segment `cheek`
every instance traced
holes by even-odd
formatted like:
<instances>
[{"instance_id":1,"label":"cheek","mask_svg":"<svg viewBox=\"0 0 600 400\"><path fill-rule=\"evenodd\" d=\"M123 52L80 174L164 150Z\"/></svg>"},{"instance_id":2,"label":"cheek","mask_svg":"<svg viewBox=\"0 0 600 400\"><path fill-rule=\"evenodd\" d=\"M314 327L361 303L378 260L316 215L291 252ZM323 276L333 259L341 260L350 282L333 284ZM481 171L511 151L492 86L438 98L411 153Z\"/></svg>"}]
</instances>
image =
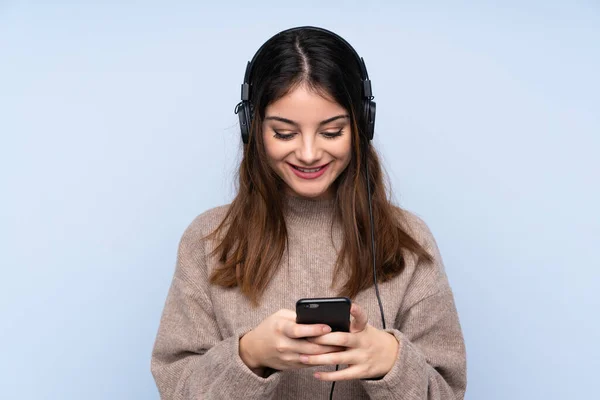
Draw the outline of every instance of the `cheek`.
<instances>
[{"instance_id":1,"label":"cheek","mask_svg":"<svg viewBox=\"0 0 600 400\"><path fill-rule=\"evenodd\" d=\"M264 145L266 154L268 158L269 162L272 166L278 162L282 161L288 153L288 151L282 144L275 141L271 140L273 138L265 137Z\"/></svg>"},{"instance_id":2,"label":"cheek","mask_svg":"<svg viewBox=\"0 0 600 400\"><path fill-rule=\"evenodd\" d=\"M348 164L351 158L351 150L352 152L350 137L348 139L342 142L336 144L335 148L332 149L332 153L336 159L343 161L344 165Z\"/></svg>"},{"instance_id":3,"label":"cheek","mask_svg":"<svg viewBox=\"0 0 600 400\"><path fill-rule=\"evenodd\" d=\"M267 156L269 157L269 161L272 163L280 161L283 157L283 152L275 146L276 147L270 146L266 146L265 148Z\"/></svg>"},{"instance_id":4,"label":"cheek","mask_svg":"<svg viewBox=\"0 0 600 400\"><path fill-rule=\"evenodd\" d=\"M277 152L277 148L267 133L263 133L263 141L265 152L270 161L273 161L274 158L276 158ZM263 132L266 132L264 128L263 126Z\"/></svg>"}]
</instances>

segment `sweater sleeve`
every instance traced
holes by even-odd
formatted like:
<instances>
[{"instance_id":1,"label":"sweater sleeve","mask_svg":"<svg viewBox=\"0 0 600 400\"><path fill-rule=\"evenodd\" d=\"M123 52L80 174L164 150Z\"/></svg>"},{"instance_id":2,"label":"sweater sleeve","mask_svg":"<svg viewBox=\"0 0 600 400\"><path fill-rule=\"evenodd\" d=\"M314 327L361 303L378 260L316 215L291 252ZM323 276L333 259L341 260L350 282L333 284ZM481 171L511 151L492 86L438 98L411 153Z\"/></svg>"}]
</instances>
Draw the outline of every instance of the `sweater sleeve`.
<instances>
[{"instance_id":1,"label":"sweater sleeve","mask_svg":"<svg viewBox=\"0 0 600 400\"><path fill-rule=\"evenodd\" d=\"M249 399L271 399L280 377L277 371L266 378L260 377L254 373L244 364L239 355L239 337L235 336L223 338L219 331L207 290L208 280L205 262L204 245L200 240L198 224L196 220L188 228L180 241L176 267L163 311L151 358L151 370L162 400L220 399L244 398Z\"/></svg>"},{"instance_id":2,"label":"sweater sleeve","mask_svg":"<svg viewBox=\"0 0 600 400\"><path fill-rule=\"evenodd\" d=\"M433 258L433 262L425 261L418 263L405 295L405 304L399 311L393 328L385 330L396 337L399 343L399 351L393 368L380 380L361 380L362 385L372 399L421 400L463 400L466 388L466 354L463 336L452 292L448 283L438 248L428 228L420 220L421 230L421 237L425 239L423 245Z\"/></svg>"}]
</instances>

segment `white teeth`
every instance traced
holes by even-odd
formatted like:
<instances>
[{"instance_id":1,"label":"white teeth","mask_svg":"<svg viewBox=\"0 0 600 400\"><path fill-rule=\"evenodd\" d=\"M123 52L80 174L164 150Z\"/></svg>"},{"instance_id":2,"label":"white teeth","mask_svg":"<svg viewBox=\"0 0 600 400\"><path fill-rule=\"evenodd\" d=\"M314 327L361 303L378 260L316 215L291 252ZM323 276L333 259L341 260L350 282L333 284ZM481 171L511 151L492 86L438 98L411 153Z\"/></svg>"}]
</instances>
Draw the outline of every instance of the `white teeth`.
<instances>
[{"instance_id":1,"label":"white teeth","mask_svg":"<svg viewBox=\"0 0 600 400\"><path fill-rule=\"evenodd\" d=\"M296 168L302 172L309 173L313 173L318 171L322 169L321 168L311 169L305 169L297 167Z\"/></svg>"}]
</instances>

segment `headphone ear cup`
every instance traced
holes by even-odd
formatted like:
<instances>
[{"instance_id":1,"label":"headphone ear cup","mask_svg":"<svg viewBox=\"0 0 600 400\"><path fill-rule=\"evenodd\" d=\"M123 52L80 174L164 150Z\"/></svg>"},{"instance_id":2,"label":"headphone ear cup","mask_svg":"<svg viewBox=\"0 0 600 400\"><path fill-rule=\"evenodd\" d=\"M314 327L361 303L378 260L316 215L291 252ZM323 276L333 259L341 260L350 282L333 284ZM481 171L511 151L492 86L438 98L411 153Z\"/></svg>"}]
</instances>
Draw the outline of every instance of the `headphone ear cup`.
<instances>
[{"instance_id":1,"label":"headphone ear cup","mask_svg":"<svg viewBox=\"0 0 600 400\"><path fill-rule=\"evenodd\" d=\"M246 144L249 142L250 128L251 124L251 120L250 116L249 107L246 101L240 103L236 109L239 118L239 122L242 139L243 143Z\"/></svg>"},{"instance_id":2,"label":"headphone ear cup","mask_svg":"<svg viewBox=\"0 0 600 400\"><path fill-rule=\"evenodd\" d=\"M244 111L246 115L246 119L247 123L246 127L247 131L246 138L246 144L249 142L251 131L254 108L251 102L246 102L246 104L244 108Z\"/></svg>"},{"instance_id":3,"label":"headphone ear cup","mask_svg":"<svg viewBox=\"0 0 600 400\"><path fill-rule=\"evenodd\" d=\"M250 131L250 129L252 125L254 113L254 106L252 102L248 102L248 127Z\"/></svg>"},{"instance_id":4,"label":"headphone ear cup","mask_svg":"<svg viewBox=\"0 0 600 400\"><path fill-rule=\"evenodd\" d=\"M374 131L376 111L376 104L373 100L369 100L366 106L366 122L367 126L366 130L367 138L370 140L372 140L374 136Z\"/></svg>"}]
</instances>

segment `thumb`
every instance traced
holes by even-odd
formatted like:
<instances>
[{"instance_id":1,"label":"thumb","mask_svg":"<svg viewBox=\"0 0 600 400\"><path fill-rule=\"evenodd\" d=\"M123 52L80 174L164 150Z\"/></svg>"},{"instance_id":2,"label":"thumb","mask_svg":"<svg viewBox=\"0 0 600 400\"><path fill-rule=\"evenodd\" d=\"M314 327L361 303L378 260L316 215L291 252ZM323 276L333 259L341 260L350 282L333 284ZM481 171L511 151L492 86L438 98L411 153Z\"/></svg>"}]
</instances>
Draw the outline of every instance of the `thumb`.
<instances>
[{"instance_id":1,"label":"thumb","mask_svg":"<svg viewBox=\"0 0 600 400\"><path fill-rule=\"evenodd\" d=\"M359 332L364 330L368 323L368 318L366 314L358 304L353 303L350 310L350 313L353 318L350 328L350 332L353 333Z\"/></svg>"}]
</instances>

